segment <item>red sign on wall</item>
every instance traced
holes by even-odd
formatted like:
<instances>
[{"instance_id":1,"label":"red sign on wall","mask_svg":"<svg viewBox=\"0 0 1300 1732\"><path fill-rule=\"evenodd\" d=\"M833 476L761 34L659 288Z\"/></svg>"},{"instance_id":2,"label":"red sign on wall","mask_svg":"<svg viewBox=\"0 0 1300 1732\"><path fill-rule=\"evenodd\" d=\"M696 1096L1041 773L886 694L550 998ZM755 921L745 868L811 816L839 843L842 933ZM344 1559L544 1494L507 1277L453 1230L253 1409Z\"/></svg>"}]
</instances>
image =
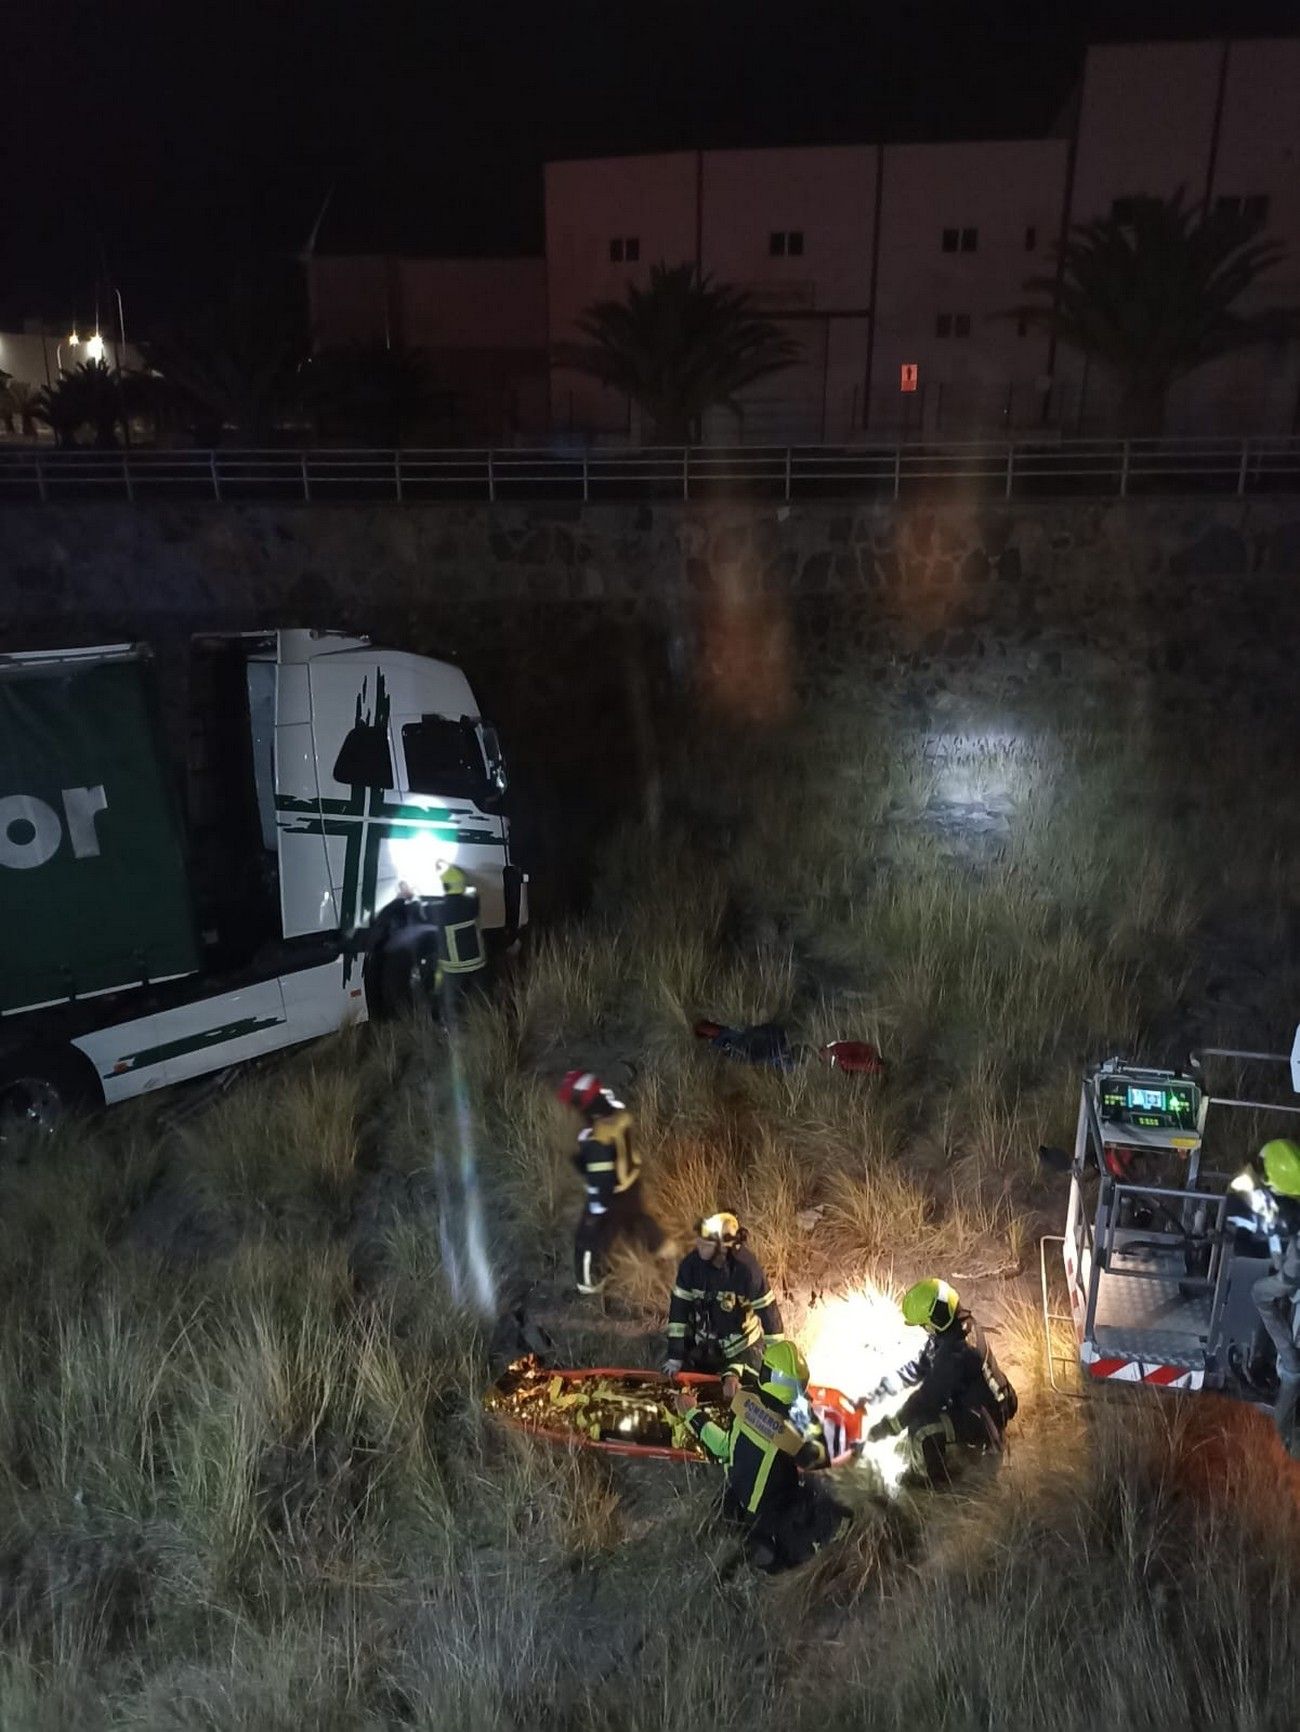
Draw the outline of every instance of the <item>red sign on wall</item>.
<instances>
[{"instance_id":1,"label":"red sign on wall","mask_svg":"<svg viewBox=\"0 0 1300 1732\"><path fill-rule=\"evenodd\" d=\"M900 369L900 391L904 393L913 393L917 391L919 366L915 363L903 363Z\"/></svg>"}]
</instances>

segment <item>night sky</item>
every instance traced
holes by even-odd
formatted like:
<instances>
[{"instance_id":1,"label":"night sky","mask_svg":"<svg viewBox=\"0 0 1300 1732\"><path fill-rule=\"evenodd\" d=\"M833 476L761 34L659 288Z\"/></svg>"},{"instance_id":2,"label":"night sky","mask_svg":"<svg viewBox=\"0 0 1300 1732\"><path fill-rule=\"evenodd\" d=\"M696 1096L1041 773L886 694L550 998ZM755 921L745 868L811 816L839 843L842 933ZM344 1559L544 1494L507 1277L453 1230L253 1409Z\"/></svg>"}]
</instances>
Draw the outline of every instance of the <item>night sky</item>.
<instances>
[{"instance_id":1,"label":"night sky","mask_svg":"<svg viewBox=\"0 0 1300 1732\"><path fill-rule=\"evenodd\" d=\"M549 156L716 145L1004 135L1045 131L1061 108L1087 40L1295 33L1296 0L1079 0L1063 25L1047 0L918 0L886 6L863 0L624 0L441 4L436 0L319 0L313 5L268 0L16 0L6 17L0 209L8 266L0 281L0 318L89 316L97 279L121 286L132 329L177 314L253 259L289 261L301 248L329 188L336 188L323 241L435 253L539 251L541 242L540 164Z\"/></svg>"}]
</instances>

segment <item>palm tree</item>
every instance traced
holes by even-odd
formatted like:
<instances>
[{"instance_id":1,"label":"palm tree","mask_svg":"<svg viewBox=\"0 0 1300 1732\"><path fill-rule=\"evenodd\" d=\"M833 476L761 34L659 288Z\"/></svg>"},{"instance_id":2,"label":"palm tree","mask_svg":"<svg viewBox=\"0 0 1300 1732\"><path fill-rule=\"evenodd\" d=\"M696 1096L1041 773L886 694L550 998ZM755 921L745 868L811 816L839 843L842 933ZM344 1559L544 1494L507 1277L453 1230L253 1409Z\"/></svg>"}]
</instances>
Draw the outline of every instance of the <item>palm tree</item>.
<instances>
[{"instance_id":1,"label":"palm tree","mask_svg":"<svg viewBox=\"0 0 1300 1732\"><path fill-rule=\"evenodd\" d=\"M76 446L78 431L87 424L94 429L96 448L111 449L117 445L117 429L125 416L121 379L104 360L83 363L74 369L62 373L56 383L41 390L35 401L35 413L51 427L60 447Z\"/></svg>"},{"instance_id":2,"label":"palm tree","mask_svg":"<svg viewBox=\"0 0 1300 1732\"><path fill-rule=\"evenodd\" d=\"M801 347L758 311L747 292L715 283L687 264L652 267L648 289L630 286L625 300L594 302L577 321L585 342L557 348L555 360L621 392L638 404L650 422L654 441L682 445L699 436L703 416L717 405L738 412L738 394L748 386L794 363Z\"/></svg>"},{"instance_id":3,"label":"palm tree","mask_svg":"<svg viewBox=\"0 0 1300 1732\"><path fill-rule=\"evenodd\" d=\"M1239 302L1260 276L1284 258L1284 247L1261 236L1257 223L1231 210L1186 205L1182 189L1171 198L1137 197L1123 214L1076 226L1065 244L1060 277L1034 276L1024 283L1026 291L1049 296L1049 302L1022 305L1009 314L1052 332L1064 343L1107 368L1119 383L1121 427L1128 436L1160 433L1168 394L1175 381L1210 361L1240 348L1284 339L1294 327L1294 315L1279 309L1239 312Z\"/></svg>"},{"instance_id":4,"label":"palm tree","mask_svg":"<svg viewBox=\"0 0 1300 1732\"><path fill-rule=\"evenodd\" d=\"M145 346L147 360L163 381L179 411L189 422L197 442L205 446L219 443L226 428L234 428L246 444L264 444L286 414L297 406L300 370L306 358L306 339L295 318L269 294L240 291L224 302L198 312L187 322L159 335Z\"/></svg>"},{"instance_id":5,"label":"palm tree","mask_svg":"<svg viewBox=\"0 0 1300 1732\"><path fill-rule=\"evenodd\" d=\"M35 439L37 435L36 421L39 414L39 388L29 383L11 379L6 386L6 395L12 414L18 415L22 437Z\"/></svg>"}]
</instances>

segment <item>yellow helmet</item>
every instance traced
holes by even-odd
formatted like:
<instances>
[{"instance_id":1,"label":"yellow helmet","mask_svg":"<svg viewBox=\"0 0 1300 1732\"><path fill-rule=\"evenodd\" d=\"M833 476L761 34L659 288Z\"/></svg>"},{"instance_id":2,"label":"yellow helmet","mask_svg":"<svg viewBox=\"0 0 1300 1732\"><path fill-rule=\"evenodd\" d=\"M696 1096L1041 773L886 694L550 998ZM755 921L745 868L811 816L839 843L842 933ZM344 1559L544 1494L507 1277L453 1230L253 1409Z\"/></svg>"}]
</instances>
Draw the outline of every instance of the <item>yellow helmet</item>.
<instances>
[{"instance_id":1,"label":"yellow helmet","mask_svg":"<svg viewBox=\"0 0 1300 1732\"><path fill-rule=\"evenodd\" d=\"M705 1239L714 1238L721 1246L735 1243L740 1233L739 1221L734 1214L724 1211L719 1211L701 1219L695 1228L698 1236Z\"/></svg>"},{"instance_id":2,"label":"yellow helmet","mask_svg":"<svg viewBox=\"0 0 1300 1732\"><path fill-rule=\"evenodd\" d=\"M453 863L443 867L441 871L441 882L443 893L447 895L462 894L468 889L468 881L463 870Z\"/></svg>"},{"instance_id":3,"label":"yellow helmet","mask_svg":"<svg viewBox=\"0 0 1300 1732\"><path fill-rule=\"evenodd\" d=\"M791 1405L806 1387L809 1371L805 1357L796 1344L787 1340L777 1340L768 1343L764 1351L759 1377L760 1388L787 1406Z\"/></svg>"},{"instance_id":4,"label":"yellow helmet","mask_svg":"<svg viewBox=\"0 0 1300 1732\"><path fill-rule=\"evenodd\" d=\"M928 1278L913 1285L905 1294L902 1303L903 1317L909 1325L920 1326L940 1332L947 1329L955 1318L959 1305L959 1296L949 1283L939 1278Z\"/></svg>"},{"instance_id":5,"label":"yellow helmet","mask_svg":"<svg viewBox=\"0 0 1300 1732\"><path fill-rule=\"evenodd\" d=\"M1292 1198L1300 1198L1300 1144L1288 1139L1274 1139L1265 1144L1259 1152L1268 1185L1275 1193Z\"/></svg>"}]
</instances>

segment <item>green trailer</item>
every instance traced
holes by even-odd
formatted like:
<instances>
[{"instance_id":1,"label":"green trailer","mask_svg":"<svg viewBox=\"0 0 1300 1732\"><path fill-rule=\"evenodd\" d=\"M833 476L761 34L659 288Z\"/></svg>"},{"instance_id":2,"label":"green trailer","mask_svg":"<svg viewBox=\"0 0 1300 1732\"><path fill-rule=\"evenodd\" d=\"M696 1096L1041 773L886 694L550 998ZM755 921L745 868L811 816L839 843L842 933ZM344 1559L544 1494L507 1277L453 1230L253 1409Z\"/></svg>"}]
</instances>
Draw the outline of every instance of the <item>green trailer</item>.
<instances>
[{"instance_id":1,"label":"green trailer","mask_svg":"<svg viewBox=\"0 0 1300 1732\"><path fill-rule=\"evenodd\" d=\"M0 975L0 1015L61 1004L196 973L201 963L179 814L160 737L152 659L143 646L119 645L80 651L39 652L0 657L0 903L5 937Z\"/></svg>"}]
</instances>

